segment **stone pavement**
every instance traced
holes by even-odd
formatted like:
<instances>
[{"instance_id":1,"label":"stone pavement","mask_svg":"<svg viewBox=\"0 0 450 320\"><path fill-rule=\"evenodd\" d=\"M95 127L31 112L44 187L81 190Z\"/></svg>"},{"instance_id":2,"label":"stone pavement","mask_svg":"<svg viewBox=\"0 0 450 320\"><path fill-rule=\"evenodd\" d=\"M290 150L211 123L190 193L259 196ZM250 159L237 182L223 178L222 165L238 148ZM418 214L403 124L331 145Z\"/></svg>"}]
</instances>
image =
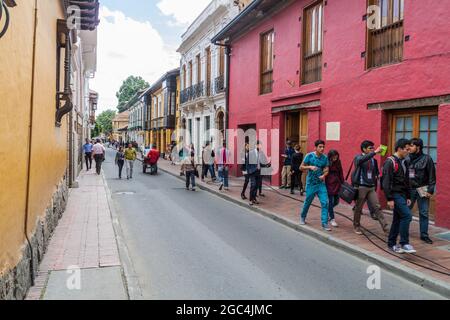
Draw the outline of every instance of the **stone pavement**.
<instances>
[{"instance_id":1,"label":"stone pavement","mask_svg":"<svg viewBox=\"0 0 450 320\"><path fill-rule=\"evenodd\" d=\"M51 239L48 249L40 266L34 287L29 290L26 300L37 300L42 299L57 300L128 299L123 279L120 258L107 197L106 188L103 177L95 174L94 170L87 172L83 171L79 178L79 188L71 189L67 207Z\"/></svg>"},{"instance_id":2,"label":"stone pavement","mask_svg":"<svg viewBox=\"0 0 450 320\"><path fill-rule=\"evenodd\" d=\"M434 241L434 245L428 245L419 240L419 224L416 220L411 223L411 243L418 251L417 255L395 255L387 252L386 237L377 221L372 220L366 211L361 220L362 226L366 229L363 236L356 235L353 231L352 215L352 207L342 202L336 209L338 214L336 218L339 226L329 233L322 232L320 218L320 203L316 200L317 207L312 206L307 219L308 224L305 228L299 226L299 216L303 198L298 191L295 196L290 196L290 190L279 190L266 185L263 191L265 198L259 198L260 205L252 209L271 218L314 236L318 235L320 239L356 254L364 258L368 258L385 266L385 261L393 272L401 270L404 272L396 272L402 275L408 277L407 273L413 270L418 271L417 276L413 279L417 282L422 282L422 275L427 279L431 280L433 288L435 280L438 284L439 290L442 283L445 292L450 295L450 230L430 226L430 236ZM248 200L243 201L240 196L243 183L243 178L230 177L230 191L218 191L218 184L212 183L208 177L205 182L195 179L200 188L208 190L243 206L248 206ZM159 162L159 169L179 177L180 167L171 165L169 161L163 160ZM386 221L390 222L392 216L388 212ZM448 241L437 237L443 236L448 236ZM365 254L358 254L359 250Z\"/></svg>"}]
</instances>

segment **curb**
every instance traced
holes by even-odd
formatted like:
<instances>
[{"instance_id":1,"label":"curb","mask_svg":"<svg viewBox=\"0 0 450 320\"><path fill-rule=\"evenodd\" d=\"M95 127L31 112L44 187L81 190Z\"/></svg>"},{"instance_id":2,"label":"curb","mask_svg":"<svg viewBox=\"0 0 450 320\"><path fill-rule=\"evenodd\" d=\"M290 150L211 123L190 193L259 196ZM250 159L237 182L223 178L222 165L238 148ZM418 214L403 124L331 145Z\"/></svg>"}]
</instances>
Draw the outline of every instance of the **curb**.
<instances>
[{"instance_id":1,"label":"curb","mask_svg":"<svg viewBox=\"0 0 450 320\"><path fill-rule=\"evenodd\" d=\"M331 236L330 235L307 226L301 226L270 211L255 207L250 207L245 203L237 199L231 197L207 187L198 184L197 187L202 190L206 191L219 197L277 222L296 231L307 235L352 255L377 265L401 277L422 287L439 294L450 300L450 284L444 282L433 277L400 264L344 241ZM177 175L163 168L159 167L158 169L172 176L184 181L184 178Z\"/></svg>"},{"instance_id":2,"label":"curb","mask_svg":"<svg viewBox=\"0 0 450 320\"><path fill-rule=\"evenodd\" d=\"M116 242L119 252L119 257L121 262L123 282L129 300L142 300L143 298L142 290L139 284L137 274L135 271L127 246L124 240L123 231L120 224L118 214L112 199L111 193L104 174L104 171L102 171L102 177L104 184L106 195L107 200L110 211L113 227L115 234L116 238Z\"/></svg>"}]
</instances>

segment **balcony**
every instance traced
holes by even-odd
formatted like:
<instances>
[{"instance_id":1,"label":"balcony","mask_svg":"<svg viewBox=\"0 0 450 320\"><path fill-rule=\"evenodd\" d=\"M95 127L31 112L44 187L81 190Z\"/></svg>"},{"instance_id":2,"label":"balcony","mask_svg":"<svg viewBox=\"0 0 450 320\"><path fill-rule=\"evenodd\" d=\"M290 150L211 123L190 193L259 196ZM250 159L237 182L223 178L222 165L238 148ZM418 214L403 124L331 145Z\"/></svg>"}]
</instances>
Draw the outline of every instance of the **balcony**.
<instances>
[{"instance_id":1,"label":"balcony","mask_svg":"<svg viewBox=\"0 0 450 320\"><path fill-rule=\"evenodd\" d=\"M180 100L181 104L187 103L188 102L193 101L205 95L205 86L203 81L186 89L185 89L181 91L180 96Z\"/></svg>"},{"instance_id":2,"label":"balcony","mask_svg":"<svg viewBox=\"0 0 450 320\"><path fill-rule=\"evenodd\" d=\"M214 80L214 94L218 94L224 92L225 90L225 79L224 75L222 75L218 77Z\"/></svg>"}]
</instances>

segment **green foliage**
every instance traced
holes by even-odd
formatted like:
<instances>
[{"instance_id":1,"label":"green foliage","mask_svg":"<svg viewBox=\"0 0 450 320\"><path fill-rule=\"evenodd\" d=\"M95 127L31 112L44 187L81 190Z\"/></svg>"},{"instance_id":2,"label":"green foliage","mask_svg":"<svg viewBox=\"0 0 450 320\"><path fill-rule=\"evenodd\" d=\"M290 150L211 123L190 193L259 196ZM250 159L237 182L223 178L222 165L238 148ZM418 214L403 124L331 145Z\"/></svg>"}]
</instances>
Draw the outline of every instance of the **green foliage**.
<instances>
[{"instance_id":1,"label":"green foliage","mask_svg":"<svg viewBox=\"0 0 450 320\"><path fill-rule=\"evenodd\" d=\"M119 103L117 107L120 113L126 111L125 106L132 98L137 92L146 88L150 86L142 77L129 76L123 83L116 95L118 99Z\"/></svg>"},{"instance_id":2,"label":"green foliage","mask_svg":"<svg viewBox=\"0 0 450 320\"><path fill-rule=\"evenodd\" d=\"M116 112L113 110L107 110L103 112L97 117L96 123L99 127L100 128L100 132L106 134L106 135L112 133L113 130L112 125L112 121L116 115Z\"/></svg>"}]
</instances>

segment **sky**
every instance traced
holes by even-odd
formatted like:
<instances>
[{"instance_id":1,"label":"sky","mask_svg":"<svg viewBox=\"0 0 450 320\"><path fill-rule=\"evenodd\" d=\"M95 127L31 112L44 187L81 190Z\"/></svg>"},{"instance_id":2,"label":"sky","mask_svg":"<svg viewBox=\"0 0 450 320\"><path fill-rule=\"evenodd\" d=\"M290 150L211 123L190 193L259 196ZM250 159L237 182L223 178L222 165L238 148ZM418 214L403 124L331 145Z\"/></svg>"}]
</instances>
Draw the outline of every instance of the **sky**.
<instances>
[{"instance_id":1,"label":"sky","mask_svg":"<svg viewBox=\"0 0 450 320\"><path fill-rule=\"evenodd\" d=\"M91 88L99 93L98 114L108 109L116 110L117 102L116 93L125 79L131 75L143 77L150 84L157 80L167 71L179 67L180 57L176 51L181 42L181 36L195 19L206 7L211 0L100 0L100 23L98 27L97 70L95 77L90 84Z\"/></svg>"}]
</instances>

